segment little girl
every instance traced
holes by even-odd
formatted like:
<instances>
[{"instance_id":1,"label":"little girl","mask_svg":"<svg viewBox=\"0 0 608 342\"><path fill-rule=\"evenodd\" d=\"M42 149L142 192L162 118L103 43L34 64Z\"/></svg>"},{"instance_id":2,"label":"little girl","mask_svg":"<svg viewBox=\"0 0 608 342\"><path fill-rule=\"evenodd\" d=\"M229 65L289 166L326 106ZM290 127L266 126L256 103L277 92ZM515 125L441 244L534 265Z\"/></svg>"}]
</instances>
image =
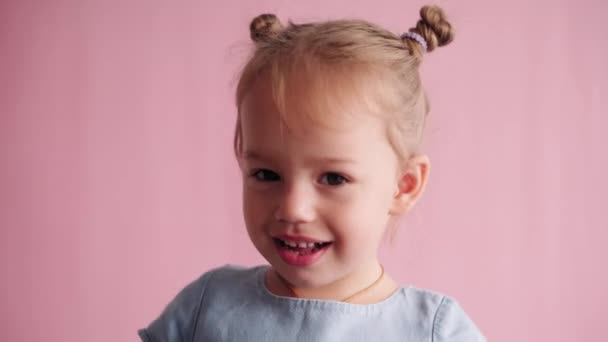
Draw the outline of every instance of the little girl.
<instances>
[{"instance_id":1,"label":"little girl","mask_svg":"<svg viewBox=\"0 0 608 342\"><path fill-rule=\"evenodd\" d=\"M429 160L418 148L429 106L419 80L418 69L424 54L453 41L452 29L441 8L426 5L416 26L400 37L366 21L343 20L283 26L274 15L264 14L254 19L249 29L256 48L242 72L235 95L238 112L234 147L243 178L243 204L245 221L250 240L270 265L251 268L227 266L209 271L183 289L148 328L138 331L141 339L148 342L267 341L485 341L484 337L458 304L451 298L437 293L412 287L400 287L384 270L377 257L379 246L386 232L395 229L396 220L410 209L422 193L429 174Z\"/></svg>"}]
</instances>

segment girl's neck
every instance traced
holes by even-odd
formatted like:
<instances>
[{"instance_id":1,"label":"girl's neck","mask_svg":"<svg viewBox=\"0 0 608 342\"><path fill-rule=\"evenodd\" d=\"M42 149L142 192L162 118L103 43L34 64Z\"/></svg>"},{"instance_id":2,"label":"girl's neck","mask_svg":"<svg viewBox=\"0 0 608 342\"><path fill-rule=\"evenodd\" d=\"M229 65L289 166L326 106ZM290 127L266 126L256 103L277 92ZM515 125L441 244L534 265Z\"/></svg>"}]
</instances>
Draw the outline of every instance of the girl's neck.
<instances>
[{"instance_id":1,"label":"girl's neck","mask_svg":"<svg viewBox=\"0 0 608 342\"><path fill-rule=\"evenodd\" d=\"M333 300L346 302L356 304L370 304L379 302L389 297L394 293L397 288L396 284L384 270L381 265L377 265L375 275L373 279L369 277L365 279L343 279L321 287L299 288L292 285L284 279L272 268L266 273L266 283L268 288L273 294L281 296L310 299Z\"/></svg>"}]
</instances>

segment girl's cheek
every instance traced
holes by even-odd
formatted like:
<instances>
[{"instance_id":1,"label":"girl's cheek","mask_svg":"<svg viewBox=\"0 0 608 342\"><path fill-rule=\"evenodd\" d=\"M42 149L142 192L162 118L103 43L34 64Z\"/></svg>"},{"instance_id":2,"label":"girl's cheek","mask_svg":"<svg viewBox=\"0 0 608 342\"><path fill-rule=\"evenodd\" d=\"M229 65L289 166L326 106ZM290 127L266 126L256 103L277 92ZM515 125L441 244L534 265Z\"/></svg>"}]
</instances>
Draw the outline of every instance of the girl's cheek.
<instances>
[{"instance_id":1,"label":"girl's cheek","mask_svg":"<svg viewBox=\"0 0 608 342\"><path fill-rule=\"evenodd\" d=\"M359 196L360 196L359 191L350 185L346 185L341 187L335 187L323 188L318 191L319 197L324 199L327 201L331 201L341 203L344 205L350 205L348 204L354 201L357 201Z\"/></svg>"}]
</instances>

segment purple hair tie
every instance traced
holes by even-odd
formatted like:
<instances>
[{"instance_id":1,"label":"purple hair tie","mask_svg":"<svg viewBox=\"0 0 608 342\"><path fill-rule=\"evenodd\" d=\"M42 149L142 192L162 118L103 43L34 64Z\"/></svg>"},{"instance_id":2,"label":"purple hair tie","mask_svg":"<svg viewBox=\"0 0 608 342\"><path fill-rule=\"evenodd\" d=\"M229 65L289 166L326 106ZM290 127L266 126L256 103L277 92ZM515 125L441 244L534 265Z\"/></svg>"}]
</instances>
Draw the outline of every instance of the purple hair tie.
<instances>
[{"instance_id":1,"label":"purple hair tie","mask_svg":"<svg viewBox=\"0 0 608 342\"><path fill-rule=\"evenodd\" d=\"M427 50L427 43L425 39L419 34L415 32L406 32L401 35L401 39L407 38L413 40L414 40L419 43L422 47L424 52L428 51Z\"/></svg>"}]
</instances>

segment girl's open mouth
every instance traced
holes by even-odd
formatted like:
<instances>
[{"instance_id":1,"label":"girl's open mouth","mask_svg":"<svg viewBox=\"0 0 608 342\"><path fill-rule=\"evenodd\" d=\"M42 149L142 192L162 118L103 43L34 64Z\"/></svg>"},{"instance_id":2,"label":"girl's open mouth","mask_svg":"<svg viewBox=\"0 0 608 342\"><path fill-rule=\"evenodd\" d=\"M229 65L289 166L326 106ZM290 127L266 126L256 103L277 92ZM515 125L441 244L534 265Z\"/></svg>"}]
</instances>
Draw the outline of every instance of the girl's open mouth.
<instances>
[{"instance_id":1,"label":"girl's open mouth","mask_svg":"<svg viewBox=\"0 0 608 342\"><path fill-rule=\"evenodd\" d=\"M307 266L316 262L331 246L334 242L309 242L285 240L278 238L274 238L274 241L280 256L285 262L291 265L302 266Z\"/></svg>"}]
</instances>

